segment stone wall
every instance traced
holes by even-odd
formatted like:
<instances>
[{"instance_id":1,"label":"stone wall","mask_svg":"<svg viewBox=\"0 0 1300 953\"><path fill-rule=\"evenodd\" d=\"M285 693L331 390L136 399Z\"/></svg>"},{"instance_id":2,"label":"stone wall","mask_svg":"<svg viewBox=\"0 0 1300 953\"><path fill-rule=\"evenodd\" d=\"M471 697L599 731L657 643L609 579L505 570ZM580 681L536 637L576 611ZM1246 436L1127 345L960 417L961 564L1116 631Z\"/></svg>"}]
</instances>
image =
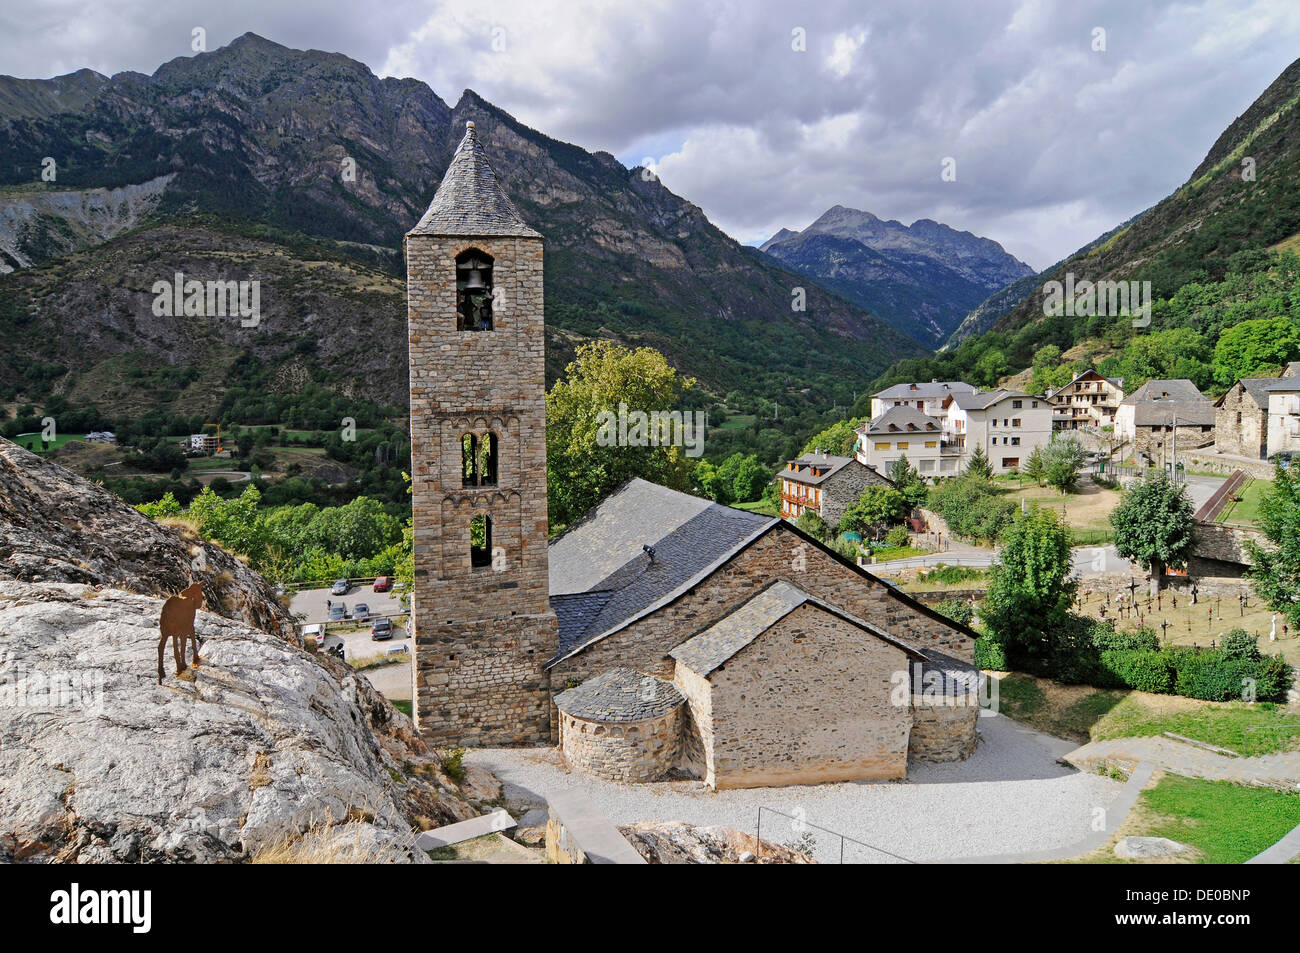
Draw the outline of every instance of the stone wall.
<instances>
[{"instance_id":1,"label":"stone wall","mask_svg":"<svg viewBox=\"0 0 1300 953\"><path fill-rule=\"evenodd\" d=\"M902 642L920 648L933 648L966 662L973 662L974 639L938 617L933 617L891 592L891 587L875 577L860 572L819 547L808 542L780 522L751 545L685 594L654 612L595 643L573 657L557 663L550 671L551 683L559 687L572 677L578 683L616 666L626 666L666 679L674 678L674 664L667 652L717 621L772 580L781 578L840 608L878 626Z\"/></svg>"},{"instance_id":2,"label":"stone wall","mask_svg":"<svg viewBox=\"0 0 1300 953\"><path fill-rule=\"evenodd\" d=\"M440 745L524 744L550 742L549 683L541 666L555 652L556 624L548 599L543 306L543 244L540 238L466 238L414 235L407 238L409 351L415 580L411 623L415 642L415 720L420 730ZM457 331L455 256L472 246L493 257L494 331ZM498 478L495 487L463 487L460 436L490 431L498 436ZM470 521L479 513L491 517L493 558L491 566L470 565Z\"/></svg>"},{"instance_id":3,"label":"stone wall","mask_svg":"<svg viewBox=\"0 0 1300 953\"><path fill-rule=\"evenodd\" d=\"M907 706L892 704L891 693L898 672L908 673L908 657L902 650L817 607L805 604L785 617L708 676L710 712L694 716L696 723L708 722L706 786L718 789L905 777L911 712ZM680 689L690 700L705 691L698 683Z\"/></svg>"},{"instance_id":4,"label":"stone wall","mask_svg":"<svg viewBox=\"0 0 1300 953\"><path fill-rule=\"evenodd\" d=\"M631 782L657 780L677 765L680 755L684 705L676 708L663 715L634 722L598 722L578 718L560 711L560 748L567 762L572 766L610 780Z\"/></svg>"},{"instance_id":5,"label":"stone wall","mask_svg":"<svg viewBox=\"0 0 1300 953\"><path fill-rule=\"evenodd\" d=\"M946 762L964 760L973 754L978 743L977 723L979 710L976 696L970 697L970 704L944 705L941 699L935 699L936 704L931 704L931 699L913 696L912 723L908 749L911 757L928 762Z\"/></svg>"},{"instance_id":6,"label":"stone wall","mask_svg":"<svg viewBox=\"0 0 1300 953\"><path fill-rule=\"evenodd\" d=\"M844 514L860 497L865 489L870 486L892 486L888 478L855 459L823 483L820 515L832 529L837 528Z\"/></svg>"},{"instance_id":7,"label":"stone wall","mask_svg":"<svg viewBox=\"0 0 1300 953\"><path fill-rule=\"evenodd\" d=\"M1273 547L1260 531L1216 522L1196 522L1192 552L1199 559L1245 566L1251 563L1246 546L1248 540L1269 549Z\"/></svg>"},{"instance_id":8,"label":"stone wall","mask_svg":"<svg viewBox=\"0 0 1300 953\"><path fill-rule=\"evenodd\" d=\"M1133 455L1144 454L1151 464L1158 467L1162 465L1173 446L1174 431L1166 431L1166 426L1144 426L1137 426L1132 443ZM1203 430L1201 426L1178 426L1176 434L1179 459L1183 459L1184 453L1195 449L1212 445L1215 439L1214 428Z\"/></svg>"},{"instance_id":9,"label":"stone wall","mask_svg":"<svg viewBox=\"0 0 1300 953\"><path fill-rule=\"evenodd\" d=\"M1178 460L1191 470L1207 471L1227 476L1236 470L1241 470L1249 476L1259 479L1272 480L1274 476L1274 465L1266 460L1250 459L1240 456L1225 456L1203 450L1185 453L1180 450Z\"/></svg>"},{"instance_id":10,"label":"stone wall","mask_svg":"<svg viewBox=\"0 0 1300 953\"><path fill-rule=\"evenodd\" d=\"M1264 455L1267 437L1268 413L1266 408L1260 408L1239 381L1224 396L1216 414L1215 439L1214 449L1218 452L1258 459Z\"/></svg>"}]
</instances>

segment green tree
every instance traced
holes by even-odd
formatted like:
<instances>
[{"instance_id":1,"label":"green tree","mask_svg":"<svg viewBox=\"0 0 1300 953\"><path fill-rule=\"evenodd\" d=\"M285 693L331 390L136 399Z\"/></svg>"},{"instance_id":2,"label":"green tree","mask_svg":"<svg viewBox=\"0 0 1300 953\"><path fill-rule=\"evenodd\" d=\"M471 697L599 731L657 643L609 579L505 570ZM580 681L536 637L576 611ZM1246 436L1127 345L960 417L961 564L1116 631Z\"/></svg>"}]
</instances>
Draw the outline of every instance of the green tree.
<instances>
[{"instance_id":1,"label":"green tree","mask_svg":"<svg viewBox=\"0 0 1300 953\"><path fill-rule=\"evenodd\" d=\"M992 468L986 453L982 446L976 446L973 451L963 472L963 476L972 477L979 479L988 480L992 478Z\"/></svg>"},{"instance_id":2,"label":"green tree","mask_svg":"<svg viewBox=\"0 0 1300 953\"><path fill-rule=\"evenodd\" d=\"M855 429L863 422L863 418L858 417L835 423L810 438L800 454L810 453L819 449L833 455L850 456L854 454L858 435Z\"/></svg>"},{"instance_id":3,"label":"green tree","mask_svg":"<svg viewBox=\"0 0 1300 953\"><path fill-rule=\"evenodd\" d=\"M795 526L806 533L823 542L827 541L829 534L829 528L824 519L814 510L807 509L794 522Z\"/></svg>"},{"instance_id":4,"label":"green tree","mask_svg":"<svg viewBox=\"0 0 1300 953\"><path fill-rule=\"evenodd\" d=\"M890 465L887 476L894 482L896 489L905 497L908 512L925 504L928 494L928 488L916 469L909 462L907 457L904 453Z\"/></svg>"},{"instance_id":5,"label":"green tree","mask_svg":"<svg viewBox=\"0 0 1300 953\"><path fill-rule=\"evenodd\" d=\"M1027 458L1022 471L1025 476L1042 485L1047 481L1047 470L1046 455L1044 446L1040 445L1033 448Z\"/></svg>"},{"instance_id":6,"label":"green tree","mask_svg":"<svg viewBox=\"0 0 1300 953\"><path fill-rule=\"evenodd\" d=\"M1151 573L1151 587L1153 594L1162 586L1166 567L1183 567L1192 547L1195 522L1192 508L1183 488L1175 485L1163 474L1154 479L1142 481L1124 492L1120 503L1108 517L1115 532L1115 546L1120 556L1137 562Z\"/></svg>"},{"instance_id":7,"label":"green tree","mask_svg":"<svg viewBox=\"0 0 1300 953\"><path fill-rule=\"evenodd\" d=\"M1222 331L1214 350L1213 371L1215 382L1227 387L1240 378L1253 376L1263 369L1270 370L1300 357L1300 326L1289 317L1280 316L1266 319L1247 320Z\"/></svg>"},{"instance_id":8,"label":"green tree","mask_svg":"<svg viewBox=\"0 0 1300 953\"><path fill-rule=\"evenodd\" d=\"M867 487L856 502L849 506L838 525L839 532L856 532L862 536L875 535L875 531L883 525L899 521L907 514L907 504L904 495L894 488L876 485Z\"/></svg>"},{"instance_id":9,"label":"green tree","mask_svg":"<svg viewBox=\"0 0 1300 953\"><path fill-rule=\"evenodd\" d=\"M1067 613L1074 586L1070 579L1072 564L1068 532L1054 513L1045 509L1034 508L1016 518L1002 535L1002 546L981 614L986 630L1001 643L1035 644Z\"/></svg>"},{"instance_id":10,"label":"green tree","mask_svg":"<svg viewBox=\"0 0 1300 953\"><path fill-rule=\"evenodd\" d=\"M1178 327L1135 337L1128 343L1120 362L1126 390L1132 391L1150 379L1190 379L1199 389L1208 386L1212 378L1209 347L1203 334L1188 328Z\"/></svg>"},{"instance_id":11,"label":"green tree","mask_svg":"<svg viewBox=\"0 0 1300 953\"><path fill-rule=\"evenodd\" d=\"M1077 487L1079 470L1085 463L1086 453L1077 439L1066 436L1060 436L1051 440L1043 452L1042 465L1043 470L1042 477L1044 481L1064 494L1071 492Z\"/></svg>"},{"instance_id":12,"label":"green tree","mask_svg":"<svg viewBox=\"0 0 1300 953\"><path fill-rule=\"evenodd\" d=\"M1293 467L1284 468L1277 465L1272 486L1264 495L1260 505L1259 527L1275 548L1266 549L1253 541L1246 543L1253 564L1247 571L1254 589L1272 608L1284 614L1293 628L1300 632L1300 560L1300 471Z\"/></svg>"},{"instance_id":13,"label":"green tree","mask_svg":"<svg viewBox=\"0 0 1300 953\"><path fill-rule=\"evenodd\" d=\"M625 442L617 432L616 422L621 406L626 414L674 411L694 385L694 379L681 378L660 352L646 346L632 350L604 341L582 345L561 379L547 395L547 471L549 511L552 529L571 523L625 481L636 476L683 491L690 488L692 465L683 446L654 445L630 428Z\"/></svg>"}]
</instances>

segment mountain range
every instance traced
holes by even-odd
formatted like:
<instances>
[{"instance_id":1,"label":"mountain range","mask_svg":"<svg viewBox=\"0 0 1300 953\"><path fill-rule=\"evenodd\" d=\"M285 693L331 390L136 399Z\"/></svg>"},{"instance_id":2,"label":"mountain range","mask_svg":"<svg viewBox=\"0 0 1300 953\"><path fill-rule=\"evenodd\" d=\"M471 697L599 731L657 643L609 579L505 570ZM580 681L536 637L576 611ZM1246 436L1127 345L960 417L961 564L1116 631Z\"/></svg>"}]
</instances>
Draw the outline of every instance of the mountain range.
<instances>
[{"instance_id":1,"label":"mountain range","mask_svg":"<svg viewBox=\"0 0 1300 953\"><path fill-rule=\"evenodd\" d=\"M997 291L1034 274L1033 269L1005 251L999 243L923 218L908 226L894 220L882 220L871 213L836 205L799 233L784 228L761 246L760 250L883 319L886 323L932 350L943 344L971 310Z\"/></svg>"},{"instance_id":2,"label":"mountain range","mask_svg":"<svg viewBox=\"0 0 1300 953\"><path fill-rule=\"evenodd\" d=\"M273 387L292 388L309 381L402 408L407 397L403 235L423 213L469 120L473 120L504 187L525 218L546 236L547 368L553 381L581 342L597 338L658 348L684 373L698 378L706 403L734 391L780 403L783 413L824 412L901 357L922 355L924 348L854 303L816 287L808 288L805 311L791 308L792 291L802 280L772 258L735 242L648 172L533 131L468 89L451 107L421 81L376 77L366 66L337 53L293 50L248 33L220 50L168 61L151 76L129 72L108 77L86 70L44 81L0 77L0 272L0 376L36 401L47 390L113 414L160 408L196 414L218 401L238 363L256 360ZM231 319L157 316L151 311L153 284L178 272L197 280L260 280L262 317L254 328ZM193 367L179 382L167 367Z\"/></svg>"}]
</instances>

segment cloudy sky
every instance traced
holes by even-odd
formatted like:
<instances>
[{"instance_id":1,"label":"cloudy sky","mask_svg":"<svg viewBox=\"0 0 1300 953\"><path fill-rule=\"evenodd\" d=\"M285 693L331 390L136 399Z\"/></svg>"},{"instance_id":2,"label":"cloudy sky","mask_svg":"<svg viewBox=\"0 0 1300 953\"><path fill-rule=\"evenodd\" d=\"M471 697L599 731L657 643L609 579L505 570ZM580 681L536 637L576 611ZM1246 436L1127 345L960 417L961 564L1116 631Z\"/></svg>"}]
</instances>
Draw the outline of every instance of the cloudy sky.
<instances>
[{"instance_id":1,"label":"cloudy sky","mask_svg":"<svg viewBox=\"0 0 1300 953\"><path fill-rule=\"evenodd\" d=\"M341 51L384 75L418 77L453 104L467 86L548 135L612 153L629 165L652 164L667 187L700 205L714 222L740 241L758 243L780 227L803 228L831 205L843 204L907 222L926 217L994 238L1035 268L1044 267L1157 201L1184 181L1220 133L1300 52L1300 0L824 0L784 3L761 0L315 0L311 4L262 0L168 0L33 0L0 8L0 73L44 78L87 66L107 74L129 69L152 73L163 61L191 53L191 30L203 27L210 50L249 30L288 46ZM943 181L944 159L952 159L956 180Z\"/></svg>"}]
</instances>

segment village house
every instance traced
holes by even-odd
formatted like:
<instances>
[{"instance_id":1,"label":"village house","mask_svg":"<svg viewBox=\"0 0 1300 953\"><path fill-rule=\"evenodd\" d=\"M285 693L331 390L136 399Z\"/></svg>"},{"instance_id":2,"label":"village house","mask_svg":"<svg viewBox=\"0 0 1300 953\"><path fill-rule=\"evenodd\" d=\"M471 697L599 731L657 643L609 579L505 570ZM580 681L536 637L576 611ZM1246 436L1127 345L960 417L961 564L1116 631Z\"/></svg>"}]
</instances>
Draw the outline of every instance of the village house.
<instances>
[{"instance_id":1,"label":"village house","mask_svg":"<svg viewBox=\"0 0 1300 953\"><path fill-rule=\"evenodd\" d=\"M1122 388L1123 380L1118 378L1106 378L1091 368L1078 375L1065 386L1047 394L1047 399L1052 405L1052 427L1054 431L1075 430L1082 428L1113 426L1115 422L1115 414L1125 395Z\"/></svg>"},{"instance_id":2,"label":"village house","mask_svg":"<svg viewBox=\"0 0 1300 953\"><path fill-rule=\"evenodd\" d=\"M1281 378L1271 381L1268 386L1267 456L1271 459L1280 453L1300 454L1300 362L1292 362L1284 370Z\"/></svg>"},{"instance_id":3,"label":"village house","mask_svg":"<svg viewBox=\"0 0 1300 953\"><path fill-rule=\"evenodd\" d=\"M1131 444L1132 455L1144 466L1173 467L1172 457L1176 452L1201 448L1213 443L1217 414L1216 408L1189 379L1149 380L1122 401L1115 416L1115 435Z\"/></svg>"},{"instance_id":4,"label":"village house","mask_svg":"<svg viewBox=\"0 0 1300 953\"><path fill-rule=\"evenodd\" d=\"M1019 470L1034 449L1049 444L1052 434L1052 405L1044 398L1000 388L994 391L952 395L945 400L945 428L954 444L961 448L964 464L977 447L983 448L995 476Z\"/></svg>"},{"instance_id":5,"label":"village house","mask_svg":"<svg viewBox=\"0 0 1300 953\"><path fill-rule=\"evenodd\" d=\"M873 395L871 401L871 419L876 419L892 407L910 407L930 416L940 416L946 397L956 393L975 393L979 388L964 382L932 380L928 383L916 382L894 385Z\"/></svg>"},{"instance_id":6,"label":"village house","mask_svg":"<svg viewBox=\"0 0 1300 953\"><path fill-rule=\"evenodd\" d=\"M778 473L781 495L781 516L796 520L806 511L816 512L828 525L836 526L848 508L856 502L866 487L873 485L891 485L891 481L875 469L861 463L854 457L833 455L817 450L787 462L787 467Z\"/></svg>"},{"instance_id":7,"label":"village house","mask_svg":"<svg viewBox=\"0 0 1300 953\"><path fill-rule=\"evenodd\" d=\"M414 720L426 739L440 746L555 744L574 768L627 781L694 775L713 788L904 777L910 759L941 761L968 758L977 746L979 675L972 662L977 634L873 576L787 521L723 505L632 478L548 543L544 392L543 238L523 221L497 180L470 122L465 134L426 214L406 237L415 579L412 609ZM815 463L828 479L857 461L834 468L828 457ZM504 289L510 309L494 310L493 288Z\"/></svg>"},{"instance_id":8,"label":"village house","mask_svg":"<svg viewBox=\"0 0 1300 953\"><path fill-rule=\"evenodd\" d=\"M1244 378L1239 380L1214 403L1216 413L1214 433L1214 451L1220 453L1262 459L1267 456L1269 405L1269 385L1276 381L1271 378Z\"/></svg>"},{"instance_id":9,"label":"village house","mask_svg":"<svg viewBox=\"0 0 1300 953\"><path fill-rule=\"evenodd\" d=\"M911 405L888 408L881 416L859 426L855 451L858 462L887 474L897 460L904 455L923 479L955 475L962 468L963 450L946 436L944 419L926 414Z\"/></svg>"}]
</instances>

